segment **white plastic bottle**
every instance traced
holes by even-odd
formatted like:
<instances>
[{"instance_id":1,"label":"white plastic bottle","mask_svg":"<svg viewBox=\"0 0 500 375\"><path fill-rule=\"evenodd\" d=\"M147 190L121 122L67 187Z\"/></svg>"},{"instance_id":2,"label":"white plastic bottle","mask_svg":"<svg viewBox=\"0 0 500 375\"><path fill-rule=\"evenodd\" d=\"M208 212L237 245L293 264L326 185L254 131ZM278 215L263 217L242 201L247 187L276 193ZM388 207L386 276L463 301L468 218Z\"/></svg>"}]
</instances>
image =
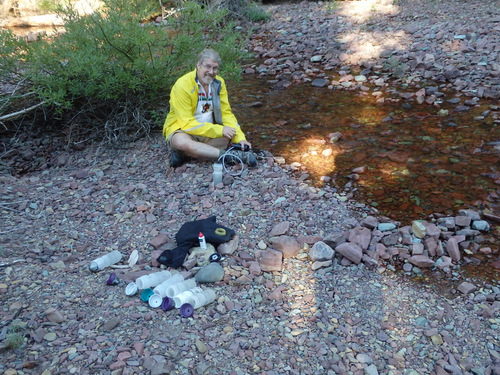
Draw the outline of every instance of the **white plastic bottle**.
<instances>
[{"instance_id":1,"label":"white plastic bottle","mask_svg":"<svg viewBox=\"0 0 500 375\"><path fill-rule=\"evenodd\" d=\"M216 297L215 290L209 288L198 293L194 293L190 298L191 301L187 301L194 307L192 308L197 309L204 306L209 304L214 301Z\"/></svg>"},{"instance_id":2,"label":"white plastic bottle","mask_svg":"<svg viewBox=\"0 0 500 375\"><path fill-rule=\"evenodd\" d=\"M192 301L191 298L194 294L199 293L204 291L200 288L200 287L196 287L182 292L176 295L173 299L175 308L179 308L185 303L189 303Z\"/></svg>"},{"instance_id":3,"label":"white plastic bottle","mask_svg":"<svg viewBox=\"0 0 500 375\"><path fill-rule=\"evenodd\" d=\"M165 292L167 297L173 298L178 294L186 290L192 289L192 288L196 287L196 282L194 278L191 278L178 283L176 283L166 288L166 292Z\"/></svg>"},{"instance_id":4,"label":"white plastic bottle","mask_svg":"<svg viewBox=\"0 0 500 375\"><path fill-rule=\"evenodd\" d=\"M89 267L90 271L95 272L102 270L105 268L110 266L118 262L122 259L122 255L120 251L116 250L113 251L94 260L90 263Z\"/></svg>"},{"instance_id":5,"label":"white plastic bottle","mask_svg":"<svg viewBox=\"0 0 500 375\"><path fill-rule=\"evenodd\" d=\"M178 273L167 279L153 289L154 294L158 295L162 298L166 297L166 289L170 286L180 282L184 281L184 277L179 273Z\"/></svg>"},{"instance_id":6,"label":"white plastic bottle","mask_svg":"<svg viewBox=\"0 0 500 375\"><path fill-rule=\"evenodd\" d=\"M223 167L221 163L213 163L213 182L214 186L220 183L222 183L222 167Z\"/></svg>"},{"instance_id":7,"label":"white plastic bottle","mask_svg":"<svg viewBox=\"0 0 500 375\"><path fill-rule=\"evenodd\" d=\"M163 271L153 273L139 277L136 281L137 287L141 290L156 286L171 277L171 273L167 270L163 270Z\"/></svg>"}]
</instances>

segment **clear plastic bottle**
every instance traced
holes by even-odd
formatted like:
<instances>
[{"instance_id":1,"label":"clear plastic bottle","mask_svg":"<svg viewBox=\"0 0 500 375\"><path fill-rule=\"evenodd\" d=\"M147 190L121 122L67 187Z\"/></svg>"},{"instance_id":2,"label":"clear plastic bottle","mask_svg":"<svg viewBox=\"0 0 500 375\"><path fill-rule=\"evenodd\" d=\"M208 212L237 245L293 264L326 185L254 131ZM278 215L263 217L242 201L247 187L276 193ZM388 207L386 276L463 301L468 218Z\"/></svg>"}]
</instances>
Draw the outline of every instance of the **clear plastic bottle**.
<instances>
[{"instance_id":1,"label":"clear plastic bottle","mask_svg":"<svg viewBox=\"0 0 500 375\"><path fill-rule=\"evenodd\" d=\"M214 186L220 183L222 183L222 174L223 170L222 169L223 167L221 163L213 163L213 182Z\"/></svg>"},{"instance_id":2,"label":"clear plastic bottle","mask_svg":"<svg viewBox=\"0 0 500 375\"><path fill-rule=\"evenodd\" d=\"M98 258L92 261L89 266L90 271L95 272L97 272L114 264L118 262L122 259L122 255L120 251L116 250L113 251Z\"/></svg>"}]
</instances>

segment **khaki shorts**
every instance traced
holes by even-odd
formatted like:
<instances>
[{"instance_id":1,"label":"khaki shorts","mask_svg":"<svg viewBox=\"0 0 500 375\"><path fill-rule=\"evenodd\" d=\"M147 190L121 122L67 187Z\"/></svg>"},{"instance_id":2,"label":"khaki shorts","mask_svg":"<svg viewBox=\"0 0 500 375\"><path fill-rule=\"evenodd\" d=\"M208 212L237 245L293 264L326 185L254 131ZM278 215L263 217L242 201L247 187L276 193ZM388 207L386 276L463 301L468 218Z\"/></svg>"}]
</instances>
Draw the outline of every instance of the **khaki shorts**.
<instances>
[{"instance_id":1,"label":"khaki shorts","mask_svg":"<svg viewBox=\"0 0 500 375\"><path fill-rule=\"evenodd\" d=\"M201 143L206 143L212 139L212 138L194 135L189 134L179 129L170 134L167 140L167 145L169 148L173 148L171 146L171 140L174 135L178 133L182 133L186 134L192 138L194 140Z\"/></svg>"}]
</instances>

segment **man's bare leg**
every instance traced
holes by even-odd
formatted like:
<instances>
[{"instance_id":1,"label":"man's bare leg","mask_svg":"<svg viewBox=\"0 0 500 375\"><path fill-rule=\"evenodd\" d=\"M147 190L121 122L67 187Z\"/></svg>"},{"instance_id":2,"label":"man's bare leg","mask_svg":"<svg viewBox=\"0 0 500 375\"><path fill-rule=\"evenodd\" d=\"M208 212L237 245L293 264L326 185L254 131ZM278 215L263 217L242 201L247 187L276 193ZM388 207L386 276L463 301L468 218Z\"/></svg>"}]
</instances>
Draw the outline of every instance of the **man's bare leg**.
<instances>
[{"instance_id":1,"label":"man's bare leg","mask_svg":"<svg viewBox=\"0 0 500 375\"><path fill-rule=\"evenodd\" d=\"M171 143L172 148L194 158L206 159L210 159L214 160L219 158L221 150L225 149L228 142L227 138L214 138L205 143L198 142L192 139L188 134L182 133L177 133L172 136Z\"/></svg>"}]
</instances>

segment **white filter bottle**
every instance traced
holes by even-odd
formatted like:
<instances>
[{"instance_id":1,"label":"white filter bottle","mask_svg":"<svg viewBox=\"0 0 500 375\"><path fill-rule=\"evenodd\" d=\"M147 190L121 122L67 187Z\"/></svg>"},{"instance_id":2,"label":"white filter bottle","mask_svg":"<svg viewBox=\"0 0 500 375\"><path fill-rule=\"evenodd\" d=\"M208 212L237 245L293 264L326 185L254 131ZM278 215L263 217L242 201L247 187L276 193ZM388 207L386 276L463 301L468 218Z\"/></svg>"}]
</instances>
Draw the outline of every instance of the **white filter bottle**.
<instances>
[{"instance_id":1,"label":"white filter bottle","mask_svg":"<svg viewBox=\"0 0 500 375\"><path fill-rule=\"evenodd\" d=\"M194 294L190 297L191 301L192 302L189 302L193 307L195 309L202 307L209 304L214 301L216 297L215 290L210 288Z\"/></svg>"},{"instance_id":2,"label":"white filter bottle","mask_svg":"<svg viewBox=\"0 0 500 375\"><path fill-rule=\"evenodd\" d=\"M120 251L116 250L111 252L92 261L89 266L90 271L95 272L102 270L118 262L122 259L122 255Z\"/></svg>"},{"instance_id":3,"label":"white filter bottle","mask_svg":"<svg viewBox=\"0 0 500 375\"><path fill-rule=\"evenodd\" d=\"M196 287L196 282L194 278L190 278L192 279L185 280L179 283L176 283L166 288L166 296L172 298L173 298L178 294L186 290L192 289L192 288Z\"/></svg>"},{"instance_id":4,"label":"white filter bottle","mask_svg":"<svg viewBox=\"0 0 500 375\"><path fill-rule=\"evenodd\" d=\"M156 272L146 275L139 277L136 281L137 287L141 290L148 289L146 288L154 287L158 285L167 279L171 277L171 273L167 270L163 270L165 271Z\"/></svg>"},{"instance_id":5,"label":"white filter bottle","mask_svg":"<svg viewBox=\"0 0 500 375\"><path fill-rule=\"evenodd\" d=\"M194 294L199 293L203 291L200 287L196 287L191 289L190 289L180 293L176 295L173 299L175 308L179 308L185 303L189 303L191 302L191 298Z\"/></svg>"},{"instance_id":6,"label":"white filter bottle","mask_svg":"<svg viewBox=\"0 0 500 375\"><path fill-rule=\"evenodd\" d=\"M166 289L170 286L180 282L184 281L184 277L179 273L178 273L167 279L153 289L154 294L157 294L163 298L167 296L166 293Z\"/></svg>"}]
</instances>

